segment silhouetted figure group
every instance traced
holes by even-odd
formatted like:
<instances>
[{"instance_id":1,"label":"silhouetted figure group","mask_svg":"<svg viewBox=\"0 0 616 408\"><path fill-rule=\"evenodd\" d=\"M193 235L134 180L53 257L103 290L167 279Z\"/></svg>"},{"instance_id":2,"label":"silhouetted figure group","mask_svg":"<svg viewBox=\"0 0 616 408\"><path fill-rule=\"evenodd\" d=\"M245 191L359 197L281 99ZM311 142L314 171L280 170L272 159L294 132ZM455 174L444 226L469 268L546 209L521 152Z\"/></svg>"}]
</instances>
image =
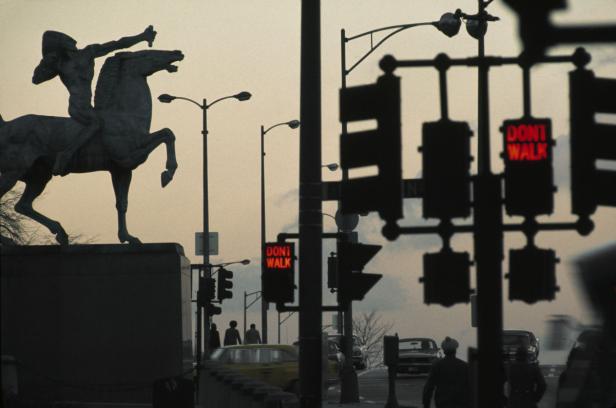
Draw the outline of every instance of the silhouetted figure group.
<instances>
[{"instance_id":1,"label":"silhouetted figure group","mask_svg":"<svg viewBox=\"0 0 616 408\"><path fill-rule=\"evenodd\" d=\"M436 408L470 408L470 380L468 364L455 357L459 342L447 336L440 345L446 357L433 364L423 391L423 408L429 408L433 395ZM521 346L517 349L516 360L506 368L507 394L504 404L509 408L536 408L546 389L546 384L538 364L530 364L528 360L529 356L526 346Z\"/></svg>"}]
</instances>

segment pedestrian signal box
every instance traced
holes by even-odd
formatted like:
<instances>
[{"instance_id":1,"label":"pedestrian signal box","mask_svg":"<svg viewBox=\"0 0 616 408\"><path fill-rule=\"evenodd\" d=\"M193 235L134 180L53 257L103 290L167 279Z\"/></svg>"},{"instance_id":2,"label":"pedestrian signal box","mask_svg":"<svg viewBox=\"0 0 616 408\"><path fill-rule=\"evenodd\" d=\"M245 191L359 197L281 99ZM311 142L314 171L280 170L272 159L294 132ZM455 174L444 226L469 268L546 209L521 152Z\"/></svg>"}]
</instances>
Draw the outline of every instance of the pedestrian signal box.
<instances>
[{"instance_id":1,"label":"pedestrian signal box","mask_svg":"<svg viewBox=\"0 0 616 408\"><path fill-rule=\"evenodd\" d=\"M502 128L504 149L503 156L505 164L505 206L508 215L534 216L553 213L553 196L555 189L553 183L552 150L553 143L550 119L541 119L526 117L521 119L504 121Z\"/></svg>"},{"instance_id":2,"label":"pedestrian signal box","mask_svg":"<svg viewBox=\"0 0 616 408\"><path fill-rule=\"evenodd\" d=\"M278 242L274 243L265 243L263 258L263 272L262 281L263 297L265 301L273 303L285 303L294 301L294 291L295 287L294 283L295 267L295 248L294 243Z\"/></svg>"}]
</instances>

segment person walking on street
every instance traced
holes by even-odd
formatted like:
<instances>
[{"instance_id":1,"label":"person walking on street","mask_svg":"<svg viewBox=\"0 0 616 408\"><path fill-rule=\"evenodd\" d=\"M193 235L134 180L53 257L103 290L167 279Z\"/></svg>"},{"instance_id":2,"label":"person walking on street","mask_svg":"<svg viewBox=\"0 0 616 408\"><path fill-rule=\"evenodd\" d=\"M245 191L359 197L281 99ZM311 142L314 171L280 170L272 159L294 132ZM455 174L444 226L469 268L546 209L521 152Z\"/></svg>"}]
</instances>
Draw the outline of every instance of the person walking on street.
<instances>
[{"instance_id":1,"label":"person walking on street","mask_svg":"<svg viewBox=\"0 0 616 408\"><path fill-rule=\"evenodd\" d=\"M255 324L251 324L249 329L245 334L245 344L261 344L261 339L259 331L256 328Z\"/></svg>"},{"instance_id":2,"label":"person walking on street","mask_svg":"<svg viewBox=\"0 0 616 408\"><path fill-rule=\"evenodd\" d=\"M436 408L469 408L469 375L468 364L460 359L456 358L456 351L458 347L458 342L447 336L441 344L445 357L432 365L428 378L423 390L423 404L424 408L430 408L430 405L433 393Z\"/></svg>"},{"instance_id":3,"label":"person walking on street","mask_svg":"<svg viewBox=\"0 0 616 408\"><path fill-rule=\"evenodd\" d=\"M212 351L220 347L221 343L220 342L220 335L217 329L217 325L213 323L211 325L209 343L209 350Z\"/></svg>"},{"instance_id":4,"label":"person walking on street","mask_svg":"<svg viewBox=\"0 0 616 408\"><path fill-rule=\"evenodd\" d=\"M229 324L230 327L226 329L225 333L224 342L224 346L240 344L242 344L242 343L239 332L236 328L237 327L237 323L235 320L231 320Z\"/></svg>"},{"instance_id":5,"label":"person walking on street","mask_svg":"<svg viewBox=\"0 0 616 408\"><path fill-rule=\"evenodd\" d=\"M506 371L509 392L507 408L537 408L537 404L543 396L546 390L546 383L538 364L529 364L527 347L523 345L516 350L516 361L510 364Z\"/></svg>"}]
</instances>

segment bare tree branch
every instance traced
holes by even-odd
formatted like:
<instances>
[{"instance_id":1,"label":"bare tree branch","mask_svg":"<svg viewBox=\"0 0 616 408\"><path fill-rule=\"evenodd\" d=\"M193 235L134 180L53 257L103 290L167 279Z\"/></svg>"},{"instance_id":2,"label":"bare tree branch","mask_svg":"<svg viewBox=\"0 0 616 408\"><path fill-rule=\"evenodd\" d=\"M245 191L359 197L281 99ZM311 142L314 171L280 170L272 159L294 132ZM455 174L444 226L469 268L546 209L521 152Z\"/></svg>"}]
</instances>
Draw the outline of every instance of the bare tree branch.
<instances>
[{"instance_id":1,"label":"bare tree branch","mask_svg":"<svg viewBox=\"0 0 616 408\"><path fill-rule=\"evenodd\" d=\"M375 367L382 364L383 340L383 336L389 332L394 326L391 322L382 322L382 317L374 310L368 313L362 313L353 319L353 332L361 346L363 346L366 358L366 363L367 367Z\"/></svg>"}]
</instances>

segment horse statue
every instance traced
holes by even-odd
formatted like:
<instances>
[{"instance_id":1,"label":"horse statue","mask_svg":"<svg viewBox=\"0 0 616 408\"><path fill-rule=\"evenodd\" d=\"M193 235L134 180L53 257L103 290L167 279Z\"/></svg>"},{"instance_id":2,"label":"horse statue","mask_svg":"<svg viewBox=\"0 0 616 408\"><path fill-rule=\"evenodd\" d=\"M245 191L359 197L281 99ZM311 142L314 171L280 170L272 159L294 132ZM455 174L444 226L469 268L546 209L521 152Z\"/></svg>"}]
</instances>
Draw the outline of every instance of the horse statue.
<instances>
[{"instance_id":1,"label":"horse statue","mask_svg":"<svg viewBox=\"0 0 616 408\"><path fill-rule=\"evenodd\" d=\"M161 174L161 184L164 188L172 179L177 168L175 153L175 135L167 128L150 133L152 101L146 77L162 70L177 72L177 67L172 64L183 59L183 54L179 51L146 50L134 52L120 52L106 59L100 73L96 88L94 107L102 122L101 130L76 151L67 168L70 173L85 173L97 171L110 171L115 194L118 219L118 237L121 243L137 244L141 241L128 233L126 222L128 195L133 169L145 162L151 152L163 142L166 147L166 168ZM15 206L15 210L47 227L61 245L68 245L68 235L59 222L49 218L33 209L32 203L43 191L52 176L52 168L57 154L65 150L72 140L84 127L76 121L67 117L57 117L29 114L6 122L0 117L0 198L14 187L17 181L24 181L26 188Z\"/></svg>"}]
</instances>

